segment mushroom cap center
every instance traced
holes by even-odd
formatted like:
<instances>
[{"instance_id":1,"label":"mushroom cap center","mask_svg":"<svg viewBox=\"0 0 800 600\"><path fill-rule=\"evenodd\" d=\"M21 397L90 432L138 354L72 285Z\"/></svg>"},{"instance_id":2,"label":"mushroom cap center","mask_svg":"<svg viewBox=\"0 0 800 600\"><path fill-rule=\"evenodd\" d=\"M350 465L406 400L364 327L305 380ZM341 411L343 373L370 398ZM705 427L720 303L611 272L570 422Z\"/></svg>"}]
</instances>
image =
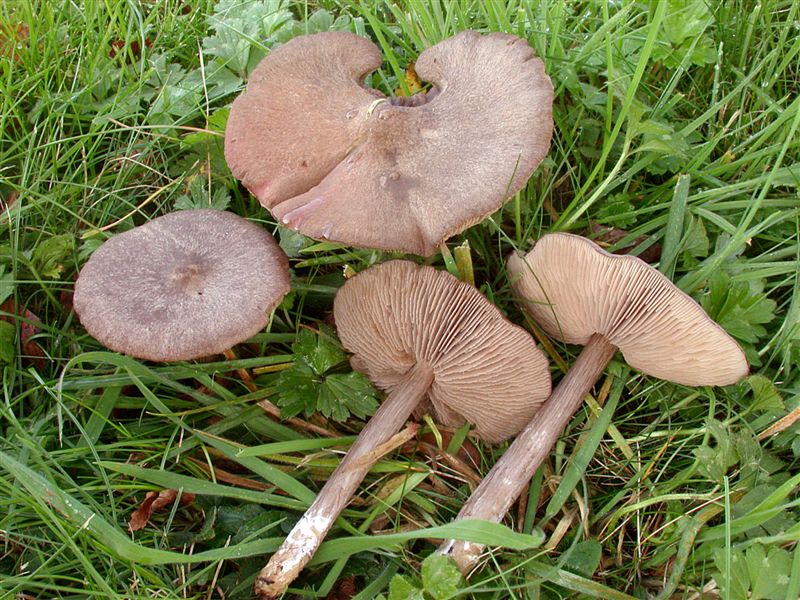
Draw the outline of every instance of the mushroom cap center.
<instances>
[{"instance_id":1,"label":"mushroom cap center","mask_svg":"<svg viewBox=\"0 0 800 600\"><path fill-rule=\"evenodd\" d=\"M170 279L176 290L180 290L187 295L202 295L211 270L208 261L202 256L197 255L192 257L188 262L182 260L176 264L171 274Z\"/></svg>"}]
</instances>

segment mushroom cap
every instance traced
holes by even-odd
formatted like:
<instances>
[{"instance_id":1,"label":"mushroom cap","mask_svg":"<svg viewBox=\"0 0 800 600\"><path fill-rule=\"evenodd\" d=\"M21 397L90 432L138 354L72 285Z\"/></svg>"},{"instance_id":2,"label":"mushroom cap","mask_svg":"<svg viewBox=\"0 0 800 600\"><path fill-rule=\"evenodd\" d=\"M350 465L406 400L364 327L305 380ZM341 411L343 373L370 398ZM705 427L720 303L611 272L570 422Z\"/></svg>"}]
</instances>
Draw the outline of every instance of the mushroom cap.
<instances>
[{"instance_id":1,"label":"mushroom cap","mask_svg":"<svg viewBox=\"0 0 800 600\"><path fill-rule=\"evenodd\" d=\"M325 32L299 36L273 50L252 72L247 89L233 103L226 127L224 144L226 159L234 175L269 209L287 199L305 192L318 183L340 163L358 137L362 119L355 118L358 112L363 117L363 108L384 95L361 86L364 76L382 65L380 50L370 41L351 33L341 32Z\"/></svg>"},{"instance_id":2,"label":"mushroom cap","mask_svg":"<svg viewBox=\"0 0 800 600\"><path fill-rule=\"evenodd\" d=\"M567 343L586 344L592 334L599 333L620 349L626 361L635 368L649 375L685 385L730 385L748 374L748 365L742 349L721 327L711 320L702 308L661 273L637 257L610 254L584 237L559 233L544 235L524 258L514 254L509 257L508 268L515 290L529 312L549 335Z\"/></svg>"},{"instance_id":3,"label":"mushroom cap","mask_svg":"<svg viewBox=\"0 0 800 600\"><path fill-rule=\"evenodd\" d=\"M235 174L282 223L308 236L353 245L431 255L442 241L487 217L522 187L547 152L552 132L552 84L526 41L504 33L485 35L466 30L425 50L416 61L416 73L435 87L410 99L386 98L361 86L364 75L380 65L380 53L372 43L349 33L335 32L298 37L270 54L256 69L246 92L234 102L225 139L226 160Z\"/></svg>"},{"instance_id":4,"label":"mushroom cap","mask_svg":"<svg viewBox=\"0 0 800 600\"><path fill-rule=\"evenodd\" d=\"M436 418L445 425L458 426L467 421L475 425L476 432L487 442L497 443L518 433L550 393L551 383L546 359L527 332L505 319L497 308L473 287L442 271L405 261L391 261L371 268L349 280L341 287L334 300L334 314L339 335L345 348L354 354L351 362L354 368L367 374L378 387L390 392L419 361L433 368L434 379L427 396Z\"/></svg>"},{"instance_id":5,"label":"mushroom cap","mask_svg":"<svg viewBox=\"0 0 800 600\"><path fill-rule=\"evenodd\" d=\"M111 238L95 251L80 273L75 285L74 308L82 324L91 335L110 349L140 358L161 361L187 360L222 352L263 329L272 310L290 289L288 260L269 233L257 225L232 213L209 209L181 211L165 215Z\"/></svg>"}]
</instances>

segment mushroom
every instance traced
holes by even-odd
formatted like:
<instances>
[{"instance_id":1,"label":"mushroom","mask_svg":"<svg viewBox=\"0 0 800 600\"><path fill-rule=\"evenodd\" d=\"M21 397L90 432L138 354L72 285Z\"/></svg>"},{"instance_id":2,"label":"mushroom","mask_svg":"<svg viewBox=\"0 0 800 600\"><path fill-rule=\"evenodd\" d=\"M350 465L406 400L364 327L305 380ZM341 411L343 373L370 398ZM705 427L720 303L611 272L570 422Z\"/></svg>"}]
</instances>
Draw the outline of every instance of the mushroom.
<instances>
[{"instance_id":1,"label":"mushroom","mask_svg":"<svg viewBox=\"0 0 800 600\"><path fill-rule=\"evenodd\" d=\"M364 76L381 65L380 50L371 42L348 32L329 32L300 36L273 51L255 68L246 91L233 103L225 134L225 157L234 175L285 225L308 236L358 246L432 255L443 241L487 217L521 188L547 152L552 131L552 86L542 64L525 40L503 33L484 35L466 30L423 51L415 64L420 78L435 83L430 90L408 98L388 98L362 85Z\"/></svg>"},{"instance_id":2,"label":"mushroom","mask_svg":"<svg viewBox=\"0 0 800 600\"><path fill-rule=\"evenodd\" d=\"M333 312L343 346L355 354L350 362L389 394L299 522L256 579L255 591L261 598L275 598L281 594L310 559L365 475L380 455L380 447L396 433L415 410L430 410L444 425L474 424L478 435L493 444L514 435L533 414L551 389L547 362L528 333L507 321L476 289L445 272L406 261L392 261L371 268L347 281L336 295Z\"/></svg>"},{"instance_id":3,"label":"mushroom","mask_svg":"<svg viewBox=\"0 0 800 600\"><path fill-rule=\"evenodd\" d=\"M79 274L74 291L74 308L82 324L91 335L110 349L140 358L161 361L187 360L223 352L264 328L271 312L290 288L288 260L274 240L264 229L232 213L209 209L179 211L159 217L110 239L94 252Z\"/></svg>"},{"instance_id":4,"label":"mushroom","mask_svg":"<svg viewBox=\"0 0 800 600\"><path fill-rule=\"evenodd\" d=\"M514 253L507 262L515 290L527 310L548 334L564 342L585 345L575 363L549 397L476 489L458 514L457 519L483 519L499 522L544 460L588 392L618 349L629 365L651 376L690 386L733 384L748 373L748 364L740 347L724 330L711 320L699 305L658 271L636 257L610 254L585 238L568 234L544 235L523 259ZM465 574L473 567L482 549L481 545L462 541L447 541L438 551L452 556Z\"/></svg>"}]
</instances>

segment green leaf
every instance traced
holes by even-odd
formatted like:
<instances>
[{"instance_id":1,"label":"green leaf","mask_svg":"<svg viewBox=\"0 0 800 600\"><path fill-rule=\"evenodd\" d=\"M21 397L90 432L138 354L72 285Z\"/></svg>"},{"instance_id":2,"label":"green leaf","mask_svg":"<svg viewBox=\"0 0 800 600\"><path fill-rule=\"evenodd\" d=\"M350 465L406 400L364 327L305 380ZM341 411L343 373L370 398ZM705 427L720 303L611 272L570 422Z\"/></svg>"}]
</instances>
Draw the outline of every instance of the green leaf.
<instances>
[{"instance_id":1,"label":"green leaf","mask_svg":"<svg viewBox=\"0 0 800 600\"><path fill-rule=\"evenodd\" d=\"M715 577L723 597L729 600L784 600L791 572L792 558L790 553L778 547L772 547L767 551L761 544L755 544L742 551L734 551L730 558L730 572L728 572L726 561L726 548L720 548L714 554L714 562L719 572Z\"/></svg>"},{"instance_id":2,"label":"green leaf","mask_svg":"<svg viewBox=\"0 0 800 600\"><path fill-rule=\"evenodd\" d=\"M607 600L636 600L634 597L592 580L532 559L525 564L525 569L536 576L578 593L577 597L601 598Z\"/></svg>"},{"instance_id":3,"label":"green leaf","mask_svg":"<svg viewBox=\"0 0 800 600\"><path fill-rule=\"evenodd\" d=\"M401 575L396 575L390 580L389 591L389 595L388 600L425 600L422 590L416 587Z\"/></svg>"},{"instance_id":4,"label":"green leaf","mask_svg":"<svg viewBox=\"0 0 800 600\"><path fill-rule=\"evenodd\" d=\"M217 58L212 58L206 65L204 71L206 91L209 101L213 101L240 91L243 84L243 79L229 69L223 61ZM230 111L229 107L226 107L218 110Z\"/></svg>"},{"instance_id":5,"label":"green leaf","mask_svg":"<svg viewBox=\"0 0 800 600\"><path fill-rule=\"evenodd\" d=\"M590 578L598 568L600 564L602 552L602 546L598 540L594 539L590 539L582 541L571 547L563 558L563 562L562 567L566 570L585 577Z\"/></svg>"},{"instance_id":6,"label":"green leaf","mask_svg":"<svg viewBox=\"0 0 800 600\"><path fill-rule=\"evenodd\" d=\"M199 131L186 135L182 140L182 145L189 147L208 144L214 142L223 142L223 137L230 111L230 107L225 107L216 110L209 115L206 126L204 131Z\"/></svg>"},{"instance_id":7,"label":"green leaf","mask_svg":"<svg viewBox=\"0 0 800 600\"><path fill-rule=\"evenodd\" d=\"M298 334L297 341L291 346L296 357L304 361L314 370L316 374L321 375L346 360L346 356L339 344L332 329L323 325L321 325L319 335L307 329L301 329Z\"/></svg>"},{"instance_id":8,"label":"green leaf","mask_svg":"<svg viewBox=\"0 0 800 600\"><path fill-rule=\"evenodd\" d=\"M762 375L751 375L743 381L752 388L753 396L752 409L761 412L777 412L781 413L786 410L783 400L777 388L771 380Z\"/></svg>"},{"instance_id":9,"label":"green leaf","mask_svg":"<svg viewBox=\"0 0 800 600\"><path fill-rule=\"evenodd\" d=\"M605 224L609 224L621 228L628 227L636 222L636 218L632 214L635 210L635 206L630 202L631 194L615 194L608 197L599 208L597 215L598 221Z\"/></svg>"},{"instance_id":10,"label":"green leaf","mask_svg":"<svg viewBox=\"0 0 800 600\"><path fill-rule=\"evenodd\" d=\"M291 29L291 37L299 35L330 31L351 31L356 33L359 26L363 28L363 20L360 16L354 19L346 14L342 14L334 19L332 14L323 8L317 10L309 16L305 22L293 22L290 27L288 25L285 29ZM282 30L279 37L283 37L286 33Z\"/></svg>"},{"instance_id":11,"label":"green leaf","mask_svg":"<svg viewBox=\"0 0 800 600\"><path fill-rule=\"evenodd\" d=\"M11 323L4 321L0 321L0 363L8 364L12 363L16 355L16 327Z\"/></svg>"},{"instance_id":12,"label":"green leaf","mask_svg":"<svg viewBox=\"0 0 800 600\"><path fill-rule=\"evenodd\" d=\"M310 239L300 233L284 227L278 227L279 239L279 245L289 258L294 258L299 256L302 250L309 245Z\"/></svg>"},{"instance_id":13,"label":"green leaf","mask_svg":"<svg viewBox=\"0 0 800 600\"><path fill-rule=\"evenodd\" d=\"M722 480L729 467L737 463L738 457L728 429L719 421L712 418L707 421L706 427L717 443L713 448L706 444L692 450L697 459L700 471L711 480L717 482Z\"/></svg>"},{"instance_id":14,"label":"green leaf","mask_svg":"<svg viewBox=\"0 0 800 600\"><path fill-rule=\"evenodd\" d=\"M753 346L768 333L762 324L771 322L775 317L777 303L763 294L764 282L760 280L734 281L724 270L718 269L710 276L708 284L708 293L703 296L700 302L705 311L724 329L743 344L749 362L756 366L760 365L760 360Z\"/></svg>"},{"instance_id":15,"label":"green leaf","mask_svg":"<svg viewBox=\"0 0 800 600\"><path fill-rule=\"evenodd\" d=\"M155 124L166 124L173 125L176 118L184 118L194 113L199 113L204 103L203 74L198 70L188 73L179 65L167 62L167 56L161 55L155 57L152 62L152 75L147 83L152 100L148 112L148 121Z\"/></svg>"},{"instance_id":16,"label":"green leaf","mask_svg":"<svg viewBox=\"0 0 800 600\"><path fill-rule=\"evenodd\" d=\"M749 513L758 512L759 505L765 502L778 490L778 486L771 484L760 484L749 491L737 502L732 507L733 523L740 519L744 521ZM759 519L758 523L754 527L743 532L746 537L750 538L763 535L777 535L789 529L798 522L791 511L781 511L780 513L766 520Z\"/></svg>"},{"instance_id":17,"label":"green leaf","mask_svg":"<svg viewBox=\"0 0 800 600\"><path fill-rule=\"evenodd\" d=\"M226 210L230 202L230 197L227 190L222 187L218 187L210 192L206 180L200 176L196 176L191 178L187 187L187 193L180 196L176 201L174 205L174 210L192 210L204 208L209 208L219 210Z\"/></svg>"},{"instance_id":18,"label":"green leaf","mask_svg":"<svg viewBox=\"0 0 800 600\"><path fill-rule=\"evenodd\" d=\"M319 391L317 407L325 416L341 422L348 418L348 412L359 418L363 419L373 414L378 408L378 403L376 390L366 376L357 372L353 372L346 374L334 374L326 377Z\"/></svg>"},{"instance_id":19,"label":"green leaf","mask_svg":"<svg viewBox=\"0 0 800 600\"><path fill-rule=\"evenodd\" d=\"M0 265L0 305L13 294L16 286L15 280L13 272L5 273L5 265Z\"/></svg>"},{"instance_id":20,"label":"green leaf","mask_svg":"<svg viewBox=\"0 0 800 600\"><path fill-rule=\"evenodd\" d=\"M346 356L339 344L332 329L322 324L319 334L305 329L300 331L292 348L296 357L292 367L280 373L276 387L278 393L276 404L281 407L282 418L288 418L303 413L308 417L316 411L337 421L344 421L352 414L363 419L374 413L378 406L377 392L368 379L360 373L329 373L330 370L346 362Z\"/></svg>"},{"instance_id":21,"label":"green leaf","mask_svg":"<svg viewBox=\"0 0 800 600\"><path fill-rule=\"evenodd\" d=\"M643 139L635 152L639 153L646 152L658 156L656 160L648 163L647 170L654 174L660 174L679 171L685 162L690 151L690 146L686 138L669 123L654 119L648 119L636 124L636 134L641 135Z\"/></svg>"},{"instance_id":22,"label":"green leaf","mask_svg":"<svg viewBox=\"0 0 800 600\"><path fill-rule=\"evenodd\" d=\"M452 558L435 553L428 556L422 563L422 581L424 589L434 600L442 600L454 596L464 585L464 581L458 568Z\"/></svg>"},{"instance_id":23,"label":"green leaf","mask_svg":"<svg viewBox=\"0 0 800 600\"><path fill-rule=\"evenodd\" d=\"M692 257L701 258L707 257L709 252L709 239L703 222L700 218L690 217L689 224L685 236L685 240L683 245L684 251L689 253Z\"/></svg>"},{"instance_id":24,"label":"green leaf","mask_svg":"<svg viewBox=\"0 0 800 600\"><path fill-rule=\"evenodd\" d=\"M711 63L716 60L716 52L712 40L708 34L708 29L713 21L713 16L704 0L668 0L667 14L662 22L662 28L659 33L658 44L654 49L653 56L655 60L662 61L668 68L677 68L682 62L688 53L691 64L700 65Z\"/></svg>"},{"instance_id":25,"label":"green leaf","mask_svg":"<svg viewBox=\"0 0 800 600\"><path fill-rule=\"evenodd\" d=\"M214 6L214 11L207 19L207 24L214 33L210 36L203 39L203 49L206 54L216 57L238 76L245 77L251 67L263 54L262 47L270 47L279 41L285 41L292 36L293 17L282 0L253 0L246 2L239 0L222 0Z\"/></svg>"},{"instance_id":26,"label":"green leaf","mask_svg":"<svg viewBox=\"0 0 800 600\"><path fill-rule=\"evenodd\" d=\"M713 19L704 0L668 0L667 16L662 21L663 33L663 39L672 44L677 45L694 38L701 36Z\"/></svg>"},{"instance_id":27,"label":"green leaf","mask_svg":"<svg viewBox=\"0 0 800 600\"><path fill-rule=\"evenodd\" d=\"M214 180L216 174L220 174L228 172L224 156L224 133L230 109L226 107L215 111L208 117L204 130L191 133L182 138L181 145L186 151L181 160L177 161L172 167L176 176L185 174L196 170L198 162L206 164ZM206 71L207 77L206 84L207 88L211 83L208 79L213 73L209 74L208 65ZM209 89L209 100L215 92ZM226 69L221 69L227 73L231 73ZM238 85L234 90L239 89Z\"/></svg>"},{"instance_id":28,"label":"green leaf","mask_svg":"<svg viewBox=\"0 0 800 600\"><path fill-rule=\"evenodd\" d=\"M75 237L71 234L66 233L56 235L39 241L32 253L31 257L31 261L34 267L40 276L52 279L58 279L64 270L64 260L74 252L75 244Z\"/></svg>"},{"instance_id":29,"label":"green leaf","mask_svg":"<svg viewBox=\"0 0 800 600\"><path fill-rule=\"evenodd\" d=\"M287 419L303 413L308 417L315 412L317 403L317 388L320 382L316 374L310 366L303 361L296 360L292 367L280 373L276 386L277 394L276 403L281 409L281 417Z\"/></svg>"}]
</instances>

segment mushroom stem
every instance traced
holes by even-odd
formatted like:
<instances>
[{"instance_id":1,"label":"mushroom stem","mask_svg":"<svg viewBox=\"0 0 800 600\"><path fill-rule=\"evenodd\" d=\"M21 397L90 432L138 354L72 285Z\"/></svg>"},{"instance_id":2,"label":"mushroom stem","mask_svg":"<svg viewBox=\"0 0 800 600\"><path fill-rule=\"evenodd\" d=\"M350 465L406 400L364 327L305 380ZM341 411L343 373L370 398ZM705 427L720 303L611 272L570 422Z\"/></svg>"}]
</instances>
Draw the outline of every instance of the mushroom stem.
<instances>
[{"instance_id":1,"label":"mushroom stem","mask_svg":"<svg viewBox=\"0 0 800 600\"><path fill-rule=\"evenodd\" d=\"M278 598L313 556L327 533L356 490L359 484L379 457L375 449L386 442L401 428L431 385L433 378L432 367L418 363L408 373L405 378L388 396L361 432L351 448L325 484L315 500L255 580L255 592L262 599Z\"/></svg>"},{"instance_id":2,"label":"mushroom stem","mask_svg":"<svg viewBox=\"0 0 800 600\"><path fill-rule=\"evenodd\" d=\"M585 396L602 373L617 350L603 335L593 334L574 364L548 398L479 485L459 513L455 520L478 519L500 522L521 493L527 483L549 454L557 439L581 404ZM483 549L482 545L459 540L448 540L440 546L438 552L452 557L464 574L468 573L477 561Z\"/></svg>"}]
</instances>

